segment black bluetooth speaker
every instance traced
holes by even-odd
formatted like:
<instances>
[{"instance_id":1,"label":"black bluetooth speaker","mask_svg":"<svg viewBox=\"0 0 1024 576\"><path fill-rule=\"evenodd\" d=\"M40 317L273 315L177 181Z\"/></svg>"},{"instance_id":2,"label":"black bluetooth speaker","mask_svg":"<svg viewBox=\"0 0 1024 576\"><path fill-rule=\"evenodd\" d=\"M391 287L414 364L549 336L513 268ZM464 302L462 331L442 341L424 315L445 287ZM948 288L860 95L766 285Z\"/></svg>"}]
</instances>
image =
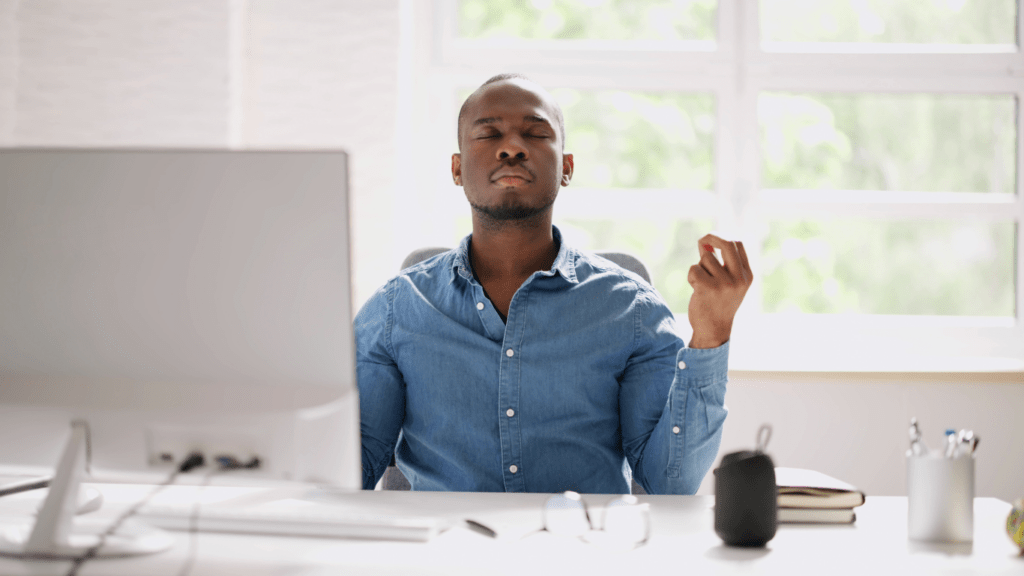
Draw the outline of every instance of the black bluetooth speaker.
<instances>
[{"instance_id":1,"label":"black bluetooth speaker","mask_svg":"<svg viewBox=\"0 0 1024 576\"><path fill-rule=\"evenodd\" d=\"M725 455L715 472L715 504L714 515L715 531L727 545L751 547L763 546L775 536L777 529L777 488L773 462L768 455L760 451L741 451Z\"/></svg>"}]
</instances>

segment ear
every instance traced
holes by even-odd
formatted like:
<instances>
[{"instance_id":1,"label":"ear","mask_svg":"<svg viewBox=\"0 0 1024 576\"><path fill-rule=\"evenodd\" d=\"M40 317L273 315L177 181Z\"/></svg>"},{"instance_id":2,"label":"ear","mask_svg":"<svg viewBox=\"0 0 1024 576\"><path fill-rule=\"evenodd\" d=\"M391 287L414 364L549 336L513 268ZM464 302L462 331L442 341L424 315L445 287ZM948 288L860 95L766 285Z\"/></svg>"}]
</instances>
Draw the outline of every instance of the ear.
<instances>
[{"instance_id":1,"label":"ear","mask_svg":"<svg viewBox=\"0 0 1024 576\"><path fill-rule=\"evenodd\" d=\"M574 158L572 153L563 153L561 186L568 186L572 177L574 169Z\"/></svg>"},{"instance_id":2,"label":"ear","mask_svg":"<svg viewBox=\"0 0 1024 576\"><path fill-rule=\"evenodd\" d=\"M454 183L460 186L462 185L461 174L461 153L453 153L452 158L452 162L451 169Z\"/></svg>"}]
</instances>

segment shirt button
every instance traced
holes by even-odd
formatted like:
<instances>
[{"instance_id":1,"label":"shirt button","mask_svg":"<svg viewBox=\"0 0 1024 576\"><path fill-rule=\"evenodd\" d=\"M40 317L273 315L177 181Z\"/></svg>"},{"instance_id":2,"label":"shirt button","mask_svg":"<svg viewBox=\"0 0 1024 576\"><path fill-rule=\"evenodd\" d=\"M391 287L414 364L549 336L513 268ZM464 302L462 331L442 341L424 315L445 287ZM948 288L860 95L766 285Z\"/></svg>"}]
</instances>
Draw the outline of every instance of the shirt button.
<instances>
[{"instance_id":1,"label":"shirt button","mask_svg":"<svg viewBox=\"0 0 1024 576\"><path fill-rule=\"evenodd\" d=\"M514 474L518 471L518 467L514 464L509 467L510 472Z\"/></svg>"},{"instance_id":2,"label":"shirt button","mask_svg":"<svg viewBox=\"0 0 1024 576\"><path fill-rule=\"evenodd\" d=\"M678 364L678 368L681 369L679 370L686 369L686 365L685 362L681 361Z\"/></svg>"},{"instance_id":3,"label":"shirt button","mask_svg":"<svg viewBox=\"0 0 1024 576\"><path fill-rule=\"evenodd\" d=\"M509 408L506 412L506 413L508 417L512 417L515 415L515 411L513 409Z\"/></svg>"},{"instance_id":4,"label":"shirt button","mask_svg":"<svg viewBox=\"0 0 1024 576\"><path fill-rule=\"evenodd\" d=\"M506 350L506 356L511 358L512 357L514 356L514 352L513 349L510 348Z\"/></svg>"},{"instance_id":5,"label":"shirt button","mask_svg":"<svg viewBox=\"0 0 1024 576\"><path fill-rule=\"evenodd\" d=\"M482 302L478 302L475 307L479 310L483 310L484 309L484 305Z\"/></svg>"},{"instance_id":6,"label":"shirt button","mask_svg":"<svg viewBox=\"0 0 1024 576\"><path fill-rule=\"evenodd\" d=\"M674 434L678 434L680 433L680 429L678 426L674 426L672 429L672 430Z\"/></svg>"}]
</instances>

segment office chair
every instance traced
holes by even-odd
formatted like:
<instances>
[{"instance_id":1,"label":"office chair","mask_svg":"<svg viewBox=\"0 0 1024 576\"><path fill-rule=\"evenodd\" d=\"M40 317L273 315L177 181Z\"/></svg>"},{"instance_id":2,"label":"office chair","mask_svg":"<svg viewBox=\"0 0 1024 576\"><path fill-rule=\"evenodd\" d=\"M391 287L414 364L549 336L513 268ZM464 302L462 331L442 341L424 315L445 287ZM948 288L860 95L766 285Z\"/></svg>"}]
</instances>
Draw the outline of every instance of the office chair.
<instances>
[{"instance_id":1,"label":"office chair","mask_svg":"<svg viewBox=\"0 0 1024 576\"><path fill-rule=\"evenodd\" d=\"M651 280L646 266L636 257L626 253L604 251L595 253L625 269L635 273L650 284ZM393 454L392 459L382 478L382 486L384 490L410 490L412 486L397 467ZM401 265L402 270L410 267L429 258L448 251L450 248L434 247L415 249L404 260ZM634 480L632 480L632 494L646 494L645 490Z\"/></svg>"}]
</instances>

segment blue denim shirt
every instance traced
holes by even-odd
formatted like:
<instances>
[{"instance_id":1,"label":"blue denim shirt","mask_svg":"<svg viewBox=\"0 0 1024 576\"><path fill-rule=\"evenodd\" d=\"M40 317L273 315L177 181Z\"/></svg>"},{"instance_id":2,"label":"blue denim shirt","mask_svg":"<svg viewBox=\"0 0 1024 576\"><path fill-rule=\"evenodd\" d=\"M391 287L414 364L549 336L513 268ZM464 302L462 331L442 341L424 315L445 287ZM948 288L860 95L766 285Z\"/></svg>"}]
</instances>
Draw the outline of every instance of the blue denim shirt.
<instances>
[{"instance_id":1,"label":"blue denim shirt","mask_svg":"<svg viewBox=\"0 0 1024 576\"><path fill-rule=\"evenodd\" d=\"M470 268L468 236L459 247L406 269L377 291L356 316L357 370L361 420L363 488L372 489L396 453L397 464L415 490L533 492L629 493L631 473L650 494L694 494L717 455L726 411L724 403L727 375L728 343L714 349L689 349L677 334L674 317L659 294L642 279L605 259L565 246L557 229L553 230L560 249L551 270L535 272L515 293L504 323Z\"/></svg>"}]
</instances>

